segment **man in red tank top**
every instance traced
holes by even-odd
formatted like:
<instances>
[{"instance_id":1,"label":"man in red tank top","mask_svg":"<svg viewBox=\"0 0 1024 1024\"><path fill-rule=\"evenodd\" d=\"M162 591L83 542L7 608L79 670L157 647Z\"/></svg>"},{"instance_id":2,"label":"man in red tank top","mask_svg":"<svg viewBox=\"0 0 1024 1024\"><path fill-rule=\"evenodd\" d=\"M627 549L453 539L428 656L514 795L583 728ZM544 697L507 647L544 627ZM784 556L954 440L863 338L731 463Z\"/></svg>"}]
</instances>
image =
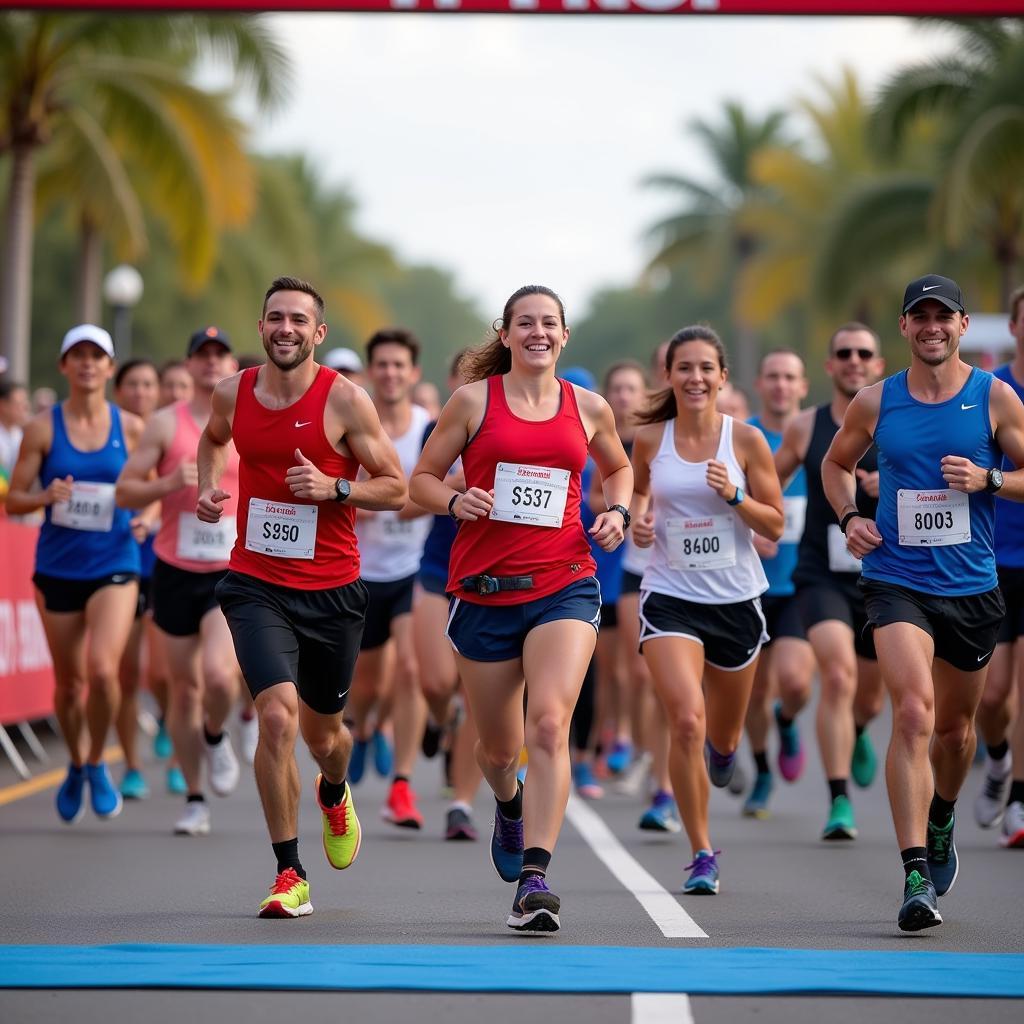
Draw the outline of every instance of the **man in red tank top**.
<instances>
[{"instance_id":1,"label":"man in red tank top","mask_svg":"<svg viewBox=\"0 0 1024 1024\"><path fill-rule=\"evenodd\" d=\"M399 460L366 393L339 374L314 362L313 352L327 335L323 300L311 285L295 278L277 278L265 296L259 330L268 361L223 381L214 392L212 413L199 445L197 518L204 523L217 524L232 494L221 487L231 439L239 452L238 532L226 576L216 589L246 682L254 698L261 727L254 768L277 864L277 878L259 908L260 917L296 917L312 913L306 874L298 855L297 825L300 783L293 751L298 731L321 770L314 787L323 822L323 846L331 866L346 869L358 854L362 834L346 779L353 738L341 720L361 636L366 604L353 525L355 509L399 510L408 493ZM355 479L360 466L367 478Z\"/></svg>"},{"instance_id":2,"label":"man in red tank top","mask_svg":"<svg viewBox=\"0 0 1024 1024\"><path fill-rule=\"evenodd\" d=\"M153 574L154 622L163 633L171 677L168 725L187 788L186 808L174 827L175 834L198 835L210 833L211 815L204 797L201 765L205 754L210 788L220 797L236 789L240 768L224 726L239 690L239 670L227 624L213 591L224 574L234 534L235 501L227 505L221 524L202 524L194 514L198 491L196 459L199 437L209 417L213 392L218 382L238 369L228 337L213 326L193 333L184 363L193 383L192 400L166 406L151 416L139 445L120 474L116 495L120 507L141 508L160 501L160 528L154 546L157 557ZM236 483L239 457L231 447L225 474Z\"/></svg>"}]
</instances>

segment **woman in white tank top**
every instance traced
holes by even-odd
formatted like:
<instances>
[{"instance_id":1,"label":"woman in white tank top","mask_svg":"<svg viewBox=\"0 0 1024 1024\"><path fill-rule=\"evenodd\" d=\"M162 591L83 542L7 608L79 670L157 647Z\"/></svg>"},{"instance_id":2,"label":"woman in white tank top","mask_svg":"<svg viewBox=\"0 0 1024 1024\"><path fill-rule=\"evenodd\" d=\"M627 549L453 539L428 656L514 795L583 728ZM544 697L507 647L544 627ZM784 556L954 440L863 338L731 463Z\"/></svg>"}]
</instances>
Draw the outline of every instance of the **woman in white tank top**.
<instances>
[{"instance_id":1,"label":"woman in white tank top","mask_svg":"<svg viewBox=\"0 0 1024 1024\"><path fill-rule=\"evenodd\" d=\"M751 538L755 532L774 541L781 536L784 522L781 490L768 444L759 430L716 411L716 399L728 376L724 348L716 333L705 325L682 329L671 339L665 359L670 387L656 397L633 444L635 487L632 509L635 541L641 547L654 547L641 584L640 643L671 731L670 773L679 809L693 850L692 872L683 887L683 893L718 893L718 868L708 831L709 776L716 786L726 786L732 774L761 645L767 638L758 597L768 586Z\"/></svg>"}]
</instances>

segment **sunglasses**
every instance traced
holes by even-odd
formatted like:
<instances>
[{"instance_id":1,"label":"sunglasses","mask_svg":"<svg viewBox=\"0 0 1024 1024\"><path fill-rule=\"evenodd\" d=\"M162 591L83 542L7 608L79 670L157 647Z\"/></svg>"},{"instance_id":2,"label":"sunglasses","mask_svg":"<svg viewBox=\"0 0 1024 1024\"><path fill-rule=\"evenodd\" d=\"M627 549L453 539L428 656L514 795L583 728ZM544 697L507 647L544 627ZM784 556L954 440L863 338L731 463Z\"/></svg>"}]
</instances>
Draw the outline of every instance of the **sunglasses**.
<instances>
[{"instance_id":1,"label":"sunglasses","mask_svg":"<svg viewBox=\"0 0 1024 1024\"><path fill-rule=\"evenodd\" d=\"M876 357L876 353L873 350L864 348L839 348L833 353L834 357L840 360L845 361L849 360L855 352L859 357L861 361L865 362Z\"/></svg>"}]
</instances>

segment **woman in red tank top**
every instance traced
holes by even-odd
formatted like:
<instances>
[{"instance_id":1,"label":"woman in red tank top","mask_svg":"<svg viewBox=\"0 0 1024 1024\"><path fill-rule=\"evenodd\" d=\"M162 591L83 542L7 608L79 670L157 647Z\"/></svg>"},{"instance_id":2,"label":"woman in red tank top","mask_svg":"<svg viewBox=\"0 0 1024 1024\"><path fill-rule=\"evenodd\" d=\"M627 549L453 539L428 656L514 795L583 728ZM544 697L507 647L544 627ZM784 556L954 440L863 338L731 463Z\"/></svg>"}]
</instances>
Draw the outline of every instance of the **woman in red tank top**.
<instances>
[{"instance_id":1,"label":"woman in red tank top","mask_svg":"<svg viewBox=\"0 0 1024 1024\"><path fill-rule=\"evenodd\" d=\"M450 513L461 525L452 549L448 587L451 598L448 630L479 735L478 760L497 802L490 858L501 879L519 884L507 925L521 931L557 931L561 901L547 888L545 878L567 804L570 781L568 737L571 714L595 646L601 596L580 515L580 474L589 452L601 473L608 511L598 516L590 532L603 549L612 550L622 542L632 488L632 471L615 429L613 414L604 399L556 378L556 362L569 337L561 301L549 288L528 285L510 296L492 340L466 357L466 384L451 397L426 445L410 483L412 500L436 514ZM465 469L466 493L454 492L444 477L460 455ZM530 754L529 779L523 788L515 775L524 741ZM524 724L524 686L529 696Z\"/></svg>"}]
</instances>

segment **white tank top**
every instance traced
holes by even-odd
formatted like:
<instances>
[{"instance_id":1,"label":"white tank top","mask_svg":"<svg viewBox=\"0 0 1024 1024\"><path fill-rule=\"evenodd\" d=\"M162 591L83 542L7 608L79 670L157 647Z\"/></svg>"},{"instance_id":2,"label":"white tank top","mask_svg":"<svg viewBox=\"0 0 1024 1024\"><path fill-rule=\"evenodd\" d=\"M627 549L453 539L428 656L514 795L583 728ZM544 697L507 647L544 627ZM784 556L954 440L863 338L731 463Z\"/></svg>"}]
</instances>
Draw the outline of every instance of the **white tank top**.
<instances>
[{"instance_id":1,"label":"white tank top","mask_svg":"<svg viewBox=\"0 0 1024 1024\"><path fill-rule=\"evenodd\" d=\"M396 511L379 511L369 519L357 518L356 532L360 555L362 579L373 582L392 582L417 574L426 537L433 523L433 517L428 515L412 519L400 520ZM429 413L421 406L413 405L409 429L402 436L392 439L406 477L410 477L421 452L424 431L430 419Z\"/></svg>"},{"instance_id":2,"label":"white tank top","mask_svg":"<svg viewBox=\"0 0 1024 1024\"><path fill-rule=\"evenodd\" d=\"M767 590L768 583L752 540L752 533L736 510L706 484L707 462L692 463L683 459L675 449L673 420L666 421L658 452L650 464L651 492L655 505L655 540L652 557L644 573L641 588L701 604L732 604L752 599ZM715 458L726 466L731 481L746 490L746 479L733 449L733 418L723 414L720 442Z\"/></svg>"}]
</instances>

